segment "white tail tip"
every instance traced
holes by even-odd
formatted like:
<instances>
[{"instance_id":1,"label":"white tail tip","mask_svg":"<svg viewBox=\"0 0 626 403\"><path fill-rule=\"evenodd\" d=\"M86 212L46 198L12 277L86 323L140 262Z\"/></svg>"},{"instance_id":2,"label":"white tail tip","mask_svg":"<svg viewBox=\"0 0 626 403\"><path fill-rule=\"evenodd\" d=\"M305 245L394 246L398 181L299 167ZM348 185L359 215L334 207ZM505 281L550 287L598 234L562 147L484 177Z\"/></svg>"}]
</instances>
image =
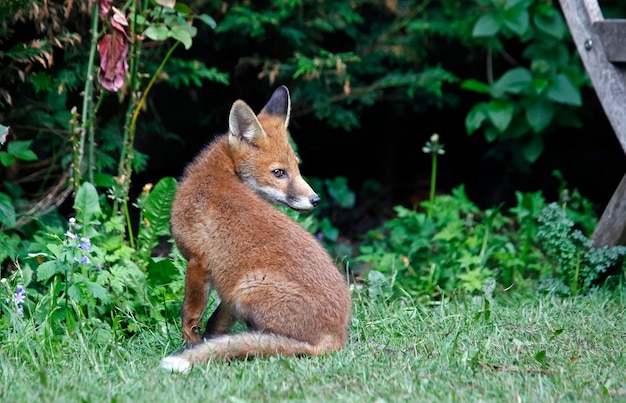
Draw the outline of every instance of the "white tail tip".
<instances>
[{"instance_id":1,"label":"white tail tip","mask_svg":"<svg viewBox=\"0 0 626 403\"><path fill-rule=\"evenodd\" d=\"M169 356L162 359L159 366L163 369L174 372L178 372L186 374L191 370L191 363L186 359L182 357L173 355L175 356Z\"/></svg>"}]
</instances>

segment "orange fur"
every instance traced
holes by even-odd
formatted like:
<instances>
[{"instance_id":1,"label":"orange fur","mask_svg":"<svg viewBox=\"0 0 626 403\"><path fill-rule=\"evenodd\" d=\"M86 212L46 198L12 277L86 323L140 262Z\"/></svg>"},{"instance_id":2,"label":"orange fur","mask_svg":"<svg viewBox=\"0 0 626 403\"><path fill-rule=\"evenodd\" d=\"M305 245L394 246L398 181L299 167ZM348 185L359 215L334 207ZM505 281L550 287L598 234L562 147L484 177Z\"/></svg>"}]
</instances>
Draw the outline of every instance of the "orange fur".
<instances>
[{"instance_id":1,"label":"orange fur","mask_svg":"<svg viewBox=\"0 0 626 403\"><path fill-rule=\"evenodd\" d=\"M243 101L235 101L229 115L229 133L212 142L188 167L180 184L173 204L171 221L172 233L181 252L188 261L185 292L182 313L183 339L193 346L162 361L163 367L181 370L211 358L239 358L250 356L305 354L318 355L342 348L346 341L351 302L345 278L341 275L320 243L300 226L273 206L270 202L278 202L298 210L310 210L320 199L300 175L297 158L288 140L287 125L289 120L290 102L287 87L279 87L257 117ZM208 321L201 341L199 329L211 287L218 293L220 304ZM228 334L238 319L249 325L249 331L233 335Z\"/></svg>"}]
</instances>

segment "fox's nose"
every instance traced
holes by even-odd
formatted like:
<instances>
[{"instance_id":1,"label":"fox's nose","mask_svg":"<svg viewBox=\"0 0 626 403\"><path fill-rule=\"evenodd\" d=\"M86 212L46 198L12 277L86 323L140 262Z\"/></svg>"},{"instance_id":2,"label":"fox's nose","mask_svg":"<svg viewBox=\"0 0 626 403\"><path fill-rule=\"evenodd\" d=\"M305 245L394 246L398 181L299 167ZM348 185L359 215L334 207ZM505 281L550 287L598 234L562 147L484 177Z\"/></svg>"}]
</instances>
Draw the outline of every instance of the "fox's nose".
<instances>
[{"instance_id":1,"label":"fox's nose","mask_svg":"<svg viewBox=\"0 0 626 403\"><path fill-rule=\"evenodd\" d=\"M321 199L320 198L317 194L314 194L310 199L311 204L315 207L318 205Z\"/></svg>"}]
</instances>

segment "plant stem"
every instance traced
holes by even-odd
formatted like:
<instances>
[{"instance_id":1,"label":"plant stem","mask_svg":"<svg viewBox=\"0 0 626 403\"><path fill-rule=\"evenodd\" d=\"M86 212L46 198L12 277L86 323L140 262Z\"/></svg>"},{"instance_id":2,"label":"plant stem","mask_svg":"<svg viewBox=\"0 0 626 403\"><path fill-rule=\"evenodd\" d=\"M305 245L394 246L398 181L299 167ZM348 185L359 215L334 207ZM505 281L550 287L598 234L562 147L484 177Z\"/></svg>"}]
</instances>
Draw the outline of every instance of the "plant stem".
<instances>
[{"instance_id":1,"label":"plant stem","mask_svg":"<svg viewBox=\"0 0 626 403\"><path fill-rule=\"evenodd\" d=\"M94 66L95 56L97 49L99 13L98 12L99 3L94 1L92 6L91 15L92 20L91 31L91 40L87 70L87 75L84 88L80 134L80 140L77 151L75 149L74 168L74 179L75 193L80 185L82 170L81 169L85 146L85 136L89 133L89 146L90 152L88 161L89 179L93 183L93 172L94 124L93 96Z\"/></svg>"},{"instance_id":2,"label":"plant stem","mask_svg":"<svg viewBox=\"0 0 626 403\"><path fill-rule=\"evenodd\" d=\"M123 180L122 185L122 202L124 206L124 213L126 217L131 246L134 247L134 241L132 238L132 231L127 202L132 172L133 148L136 125L137 119L151 89L161 73L165 65L173 53L180 43L177 41L170 49L162 61L143 92L135 108L131 118L127 133L126 150L125 158L121 161L122 171L119 180Z\"/></svg>"},{"instance_id":3,"label":"plant stem","mask_svg":"<svg viewBox=\"0 0 626 403\"><path fill-rule=\"evenodd\" d=\"M437 153L432 153L431 179L430 184L430 189L429 206L427 214L427 217L430 218L432 217L432 211L434 203L436 187L437 169Z\"/></svg>"}]
</instances>

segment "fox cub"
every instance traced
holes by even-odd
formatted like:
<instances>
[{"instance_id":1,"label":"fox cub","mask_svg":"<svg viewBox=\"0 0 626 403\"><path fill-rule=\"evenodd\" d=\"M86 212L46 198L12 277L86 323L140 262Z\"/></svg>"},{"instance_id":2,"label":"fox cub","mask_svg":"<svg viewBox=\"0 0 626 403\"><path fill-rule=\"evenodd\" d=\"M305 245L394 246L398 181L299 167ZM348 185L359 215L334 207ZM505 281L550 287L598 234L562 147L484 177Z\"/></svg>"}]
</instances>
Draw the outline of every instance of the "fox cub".
<instances>
[{"instance_id":1,"label":"fox cub","mask_svg":"<svg viewBox=\"0 0 626 403\"><path fill-rule=\"evenodd\" d=\"M206 147L187 168L179 185L172 209L171 228L178 247L188 261L182 316L183 339L190 347L163 359L160 366L167 369L186 372L195 364L208 361L211 357L228 359L270 355L323 354L342 348L346 342L351 301L345 278L341 275L320 243L300 226L272 205L277 202L299 211L312 210L321 200L299 173L298 160L289 142L287 130L291 106L288 89L283 86L276 90L258 116L244 101L238 100L232 105L229 116L229 131ZM200 334L200 324L212 286L221 301L207 322L205 332ZM237 320L244 322L249 330L236 334L228 334Z\"/></svg>"}]
</instances>

